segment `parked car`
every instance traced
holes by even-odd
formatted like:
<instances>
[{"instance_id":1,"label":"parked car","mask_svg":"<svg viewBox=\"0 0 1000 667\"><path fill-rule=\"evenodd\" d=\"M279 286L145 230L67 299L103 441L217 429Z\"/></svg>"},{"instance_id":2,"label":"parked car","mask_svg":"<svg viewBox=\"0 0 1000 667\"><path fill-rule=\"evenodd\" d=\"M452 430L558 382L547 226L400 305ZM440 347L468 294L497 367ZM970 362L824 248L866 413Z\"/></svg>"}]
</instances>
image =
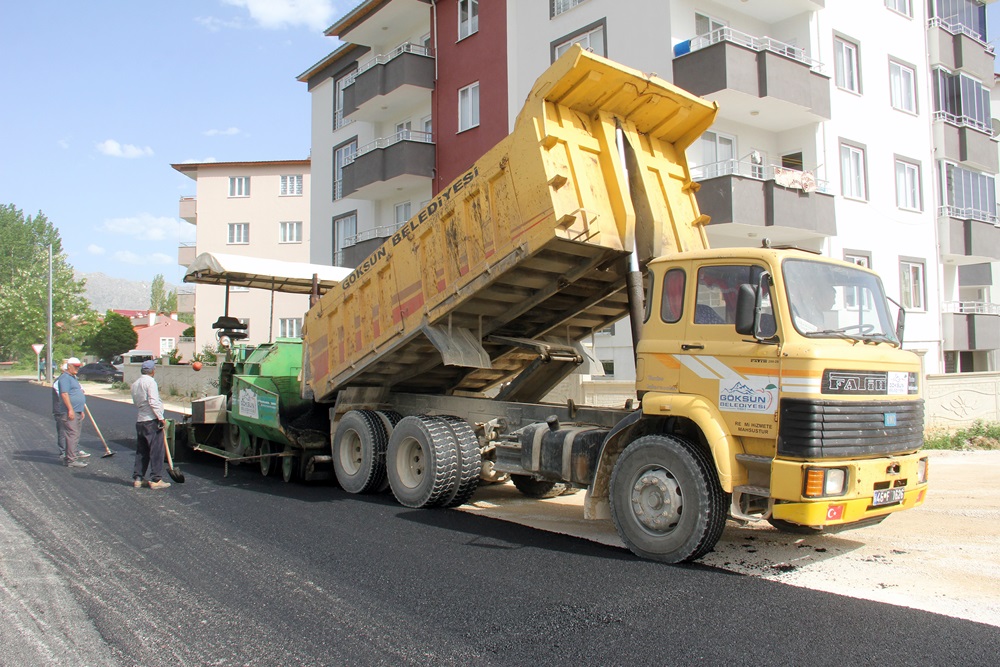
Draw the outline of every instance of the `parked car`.
<instances>
[{"instance_id":1,"label":"parked car","mask_svg":"<svg viewBox=\"0 0 1000 667\"><path fill-rule=\"evenodd\" d=\"M99 362L87 364L81 367L78 372L78 378L82 380L88 380L111 383L123 381L124 377L123 371L119 370L112 365L107 363Z\"/></svg>"}]
</instances>

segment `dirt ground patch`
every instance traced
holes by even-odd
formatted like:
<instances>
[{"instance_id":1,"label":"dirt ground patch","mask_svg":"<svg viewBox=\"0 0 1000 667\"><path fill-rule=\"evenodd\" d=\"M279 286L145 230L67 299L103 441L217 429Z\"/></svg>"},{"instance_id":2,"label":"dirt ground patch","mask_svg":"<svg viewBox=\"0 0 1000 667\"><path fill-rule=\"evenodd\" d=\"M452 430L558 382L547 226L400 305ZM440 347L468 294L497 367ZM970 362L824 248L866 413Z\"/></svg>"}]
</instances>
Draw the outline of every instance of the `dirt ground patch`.
<instances>
[{"instance_id":1,"label":"dirt ground patch","mask_svg":"<svg viewBox=\"0 0 1000 667\"><path fill-rule=\"evenodd\" d=\"M879 525L830 536L797 536L780 533L766 524L739 525L730 521L716 549L701 561L731 571L803 587L909 607L1000 626L1000 529L1000 451L965 452L931 451L930 455L930 490L924 506L894 515ZM624 548L610 522L591 522L583 519L583 493L538 502L524 498L509 484L483 488L463 510Z\"/></svg>"}]
</instances>

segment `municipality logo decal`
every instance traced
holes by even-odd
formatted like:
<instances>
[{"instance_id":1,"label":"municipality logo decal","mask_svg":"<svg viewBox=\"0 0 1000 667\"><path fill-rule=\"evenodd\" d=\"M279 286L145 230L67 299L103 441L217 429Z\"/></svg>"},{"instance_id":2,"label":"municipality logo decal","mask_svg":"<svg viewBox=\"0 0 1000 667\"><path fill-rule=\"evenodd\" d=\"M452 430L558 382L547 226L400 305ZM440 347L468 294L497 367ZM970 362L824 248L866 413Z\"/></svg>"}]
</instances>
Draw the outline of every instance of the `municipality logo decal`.
<instances>
[{"instance_id":1,"label":"municipality logo decal","mask_svg":"<svg viewBox=\"0 0 1000 667\"><path fill-rule=\"evenodd\" d=\"M737 381L727 386L724 382L720 382L720 388L719 405L722 410L742 412L771 412L776 400L776 394L777 386L772 383L758 383Z\"/></svg>"}]
</instances>

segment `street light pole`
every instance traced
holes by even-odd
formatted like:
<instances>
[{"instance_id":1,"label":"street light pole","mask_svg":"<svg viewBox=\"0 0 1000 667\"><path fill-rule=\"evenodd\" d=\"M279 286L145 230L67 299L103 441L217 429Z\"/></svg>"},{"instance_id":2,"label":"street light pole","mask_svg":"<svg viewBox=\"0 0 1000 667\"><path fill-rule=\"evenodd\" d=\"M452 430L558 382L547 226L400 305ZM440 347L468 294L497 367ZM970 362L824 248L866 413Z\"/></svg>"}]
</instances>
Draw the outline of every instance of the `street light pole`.
<instances>
[{"instance_id":1,"label":"street light pole","mask_svg":"<svg viewBox=\"0 0 1000 667\"><path fill-rule=\"evenodd\" d=\"M49 270L48 291L48 314L47 337L48 341L46 371L47 382L50 386L53 381L52 372L53 350L53 307L52 284L52 277L53 273L52 266L52 244L50 243L48 247L48 266Z\"/></svg>"}]
</instances>

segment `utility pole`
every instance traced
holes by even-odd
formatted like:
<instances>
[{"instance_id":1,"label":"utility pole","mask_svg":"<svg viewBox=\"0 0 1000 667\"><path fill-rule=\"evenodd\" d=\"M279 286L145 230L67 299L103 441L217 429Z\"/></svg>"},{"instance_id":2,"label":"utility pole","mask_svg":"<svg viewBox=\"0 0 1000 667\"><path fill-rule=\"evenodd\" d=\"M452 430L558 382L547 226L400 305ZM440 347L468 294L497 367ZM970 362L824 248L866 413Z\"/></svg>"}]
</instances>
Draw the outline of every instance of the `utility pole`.
<instances>
[{"instance_id":1,"label":"utility pole","mask_svg":"<svg viewBox=\"0 0 1000 667\"><path fill-rule=\"evenodd\" d=\"M46 372L47 382L50 386L53 381L52 373L53 353L53 305L52 284L53 280L52 257L52 244L50 243L48 247L48 267L49 271L48 280L48 315L47 336L48 342Z\"/></svg>"}]
</instances>

